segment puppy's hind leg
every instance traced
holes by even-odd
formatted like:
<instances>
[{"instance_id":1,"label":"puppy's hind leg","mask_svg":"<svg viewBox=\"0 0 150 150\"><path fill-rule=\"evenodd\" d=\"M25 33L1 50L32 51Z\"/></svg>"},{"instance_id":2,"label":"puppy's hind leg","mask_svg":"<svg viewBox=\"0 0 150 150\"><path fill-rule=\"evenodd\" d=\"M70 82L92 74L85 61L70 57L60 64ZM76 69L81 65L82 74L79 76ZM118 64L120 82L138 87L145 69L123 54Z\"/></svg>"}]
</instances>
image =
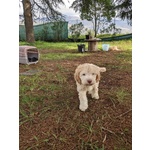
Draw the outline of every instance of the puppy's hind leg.
<instances>
[{"instance_id":1,"label":"puppy's hind leg","mask_svg":"<svg viewBox=\"0 0 150 150\"><path fill-rule=\"evenodd\" d=\"M88 107L88 99L87 101L86 91L79 91L78 95L79 93L79 97L80 103L79 108L81 111L85 111Z\"/></svg>"}]
</instances>

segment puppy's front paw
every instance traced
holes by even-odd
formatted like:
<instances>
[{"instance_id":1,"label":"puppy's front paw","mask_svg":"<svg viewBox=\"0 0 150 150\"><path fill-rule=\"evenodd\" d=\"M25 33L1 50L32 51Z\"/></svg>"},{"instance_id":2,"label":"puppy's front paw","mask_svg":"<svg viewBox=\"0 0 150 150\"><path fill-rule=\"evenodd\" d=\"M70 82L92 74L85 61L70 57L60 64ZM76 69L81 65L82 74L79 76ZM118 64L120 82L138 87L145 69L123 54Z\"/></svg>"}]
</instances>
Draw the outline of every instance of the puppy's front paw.
<instances>
[{"instance_id":1,"label":"puppy's front paw","mask_svg":"<svg viewBox=\"0 0 150 150\"><path fill-rule=\"evenodd\" d=\"M80 105L79 108L81 111L85 111L88 107L88 105Z\"/></svg>"},{"instance_id":2,"label":"puppy's front paw","mask_svg":"<svg viewBox=\"0 0 150 150\"><path fill-rule=\"evenodd\" d=\"M97 99L99 99L99 95L98 94L94 94L93 96L92 94L92 98Z\"/></svg>"}]
</instances>

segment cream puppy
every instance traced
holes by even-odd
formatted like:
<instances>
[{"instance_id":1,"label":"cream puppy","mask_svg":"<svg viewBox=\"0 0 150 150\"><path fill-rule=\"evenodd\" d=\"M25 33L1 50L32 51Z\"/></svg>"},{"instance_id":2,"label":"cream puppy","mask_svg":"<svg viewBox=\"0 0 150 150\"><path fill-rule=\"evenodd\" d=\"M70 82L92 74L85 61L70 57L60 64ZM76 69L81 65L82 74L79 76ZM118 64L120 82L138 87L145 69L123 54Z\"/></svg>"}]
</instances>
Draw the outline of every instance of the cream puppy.
<instances>
[{"instance_id":1,"label":"cream puppy","mask_svg":"<svg viewBox=\"0 0 150 150\"><path fill-rule=\"evenodd\" d=\"M79 95L79 99L80 103L79 108L81 111L85 111L88 107L88 102L87 95L86 95L88 91L88 94L91 94L92 98L97 99L99 99L98 90L99 83L100 79L100 72L105 72L106 70L106 68L104 67L99 67L93 64L85 63L86 64L82 64L77 67L74 74L74 78L76 82L78 94Z\"/></svg>"}]
</instances>

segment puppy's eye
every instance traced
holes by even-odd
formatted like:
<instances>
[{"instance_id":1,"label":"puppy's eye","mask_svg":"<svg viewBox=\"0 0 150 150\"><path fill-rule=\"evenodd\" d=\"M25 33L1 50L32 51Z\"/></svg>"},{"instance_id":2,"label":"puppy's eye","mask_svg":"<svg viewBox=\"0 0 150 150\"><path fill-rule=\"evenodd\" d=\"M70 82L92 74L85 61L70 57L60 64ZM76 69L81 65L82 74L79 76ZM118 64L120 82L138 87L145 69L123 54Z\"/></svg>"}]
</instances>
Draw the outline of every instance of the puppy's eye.
<instances>
[{"instance_id":1,"label":"puppy's eye","mask_svg":"<svg viewBox=\"0 0 150 150\"><path fill-rule=\"evenodd\" d=\"M92 73L92 75L95 75L95 73Z\"/></svg>"},{"instance_id":2,"label":"puppy's eye","mask_svg":"<svg viewBox=\"0 0 150 150\"><path fill-rule=\"evenodd\" d=\"M81 74L84 76L85 76L85 74Z\"/></svg>"}]
</instances>

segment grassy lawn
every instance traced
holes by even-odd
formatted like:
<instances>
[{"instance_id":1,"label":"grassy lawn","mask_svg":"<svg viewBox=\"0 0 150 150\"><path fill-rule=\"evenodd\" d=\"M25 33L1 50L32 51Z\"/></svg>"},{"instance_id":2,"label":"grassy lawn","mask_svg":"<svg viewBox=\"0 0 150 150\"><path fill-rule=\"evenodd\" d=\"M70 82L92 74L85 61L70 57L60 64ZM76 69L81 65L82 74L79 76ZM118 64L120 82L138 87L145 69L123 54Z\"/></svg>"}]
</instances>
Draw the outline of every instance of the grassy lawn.
<instances>
[{"instance_id":1,"label":"grassy lawn","mask_svg":"<svg viewBox=\"0 0 150 150\"><path fill-rule=\"evenodd\" d=\"M39 41L32 44L40 50L40 61L35 65L19 65L20 74L21 73L31 70L37 70L38 72L33 75L20 75L20 84L19 88L20 104L20 150L38 150L36 149L45 150L132 150L132 68L132 40L125 41L105 42L113 46L117 46L121 51L114 51L102 52L102 43L99 43L99 52L92 52L78 53L76 45L80 43L64 42L55 43L49 42L43 42ZM99 92L100 100L93 100L88 95L89 103L89 109L85 112L81 112L78 107L79 103L76 89L76 85L73 77L75 68L80 64L85 62L92 63L97 65L106 67L107 71L102 76L99 88ZM20 42L20 45L28 45L28 43Z\"/></svg>"},{"instance_id":2,"label":"grassy lawn","mask_svg":"<svg viewBox=\"0 0 150 150\"><path fill-rule=\"evenodd\" d=\"M59 50L73 50L77 49L77 44L80 44L80 42L74 43L76 42L46 42L38 41L33 44L32 45L37 47L40 50L47 49L51 50L50 51L54 49ZM123 50L131 50L132 48L132 41L130 40L124 40L122 41L105 42L100 42L99 47L97 48L102 49L102 44L108 43L109 44L111 45L109 46L118 46L118 48L121 48ZM31 45L31 44L24 42L20 42L20 45ZM86 45L86 49L88 44L87 43L87 42L82 42Z\"/></svg>"}]
</instances>

